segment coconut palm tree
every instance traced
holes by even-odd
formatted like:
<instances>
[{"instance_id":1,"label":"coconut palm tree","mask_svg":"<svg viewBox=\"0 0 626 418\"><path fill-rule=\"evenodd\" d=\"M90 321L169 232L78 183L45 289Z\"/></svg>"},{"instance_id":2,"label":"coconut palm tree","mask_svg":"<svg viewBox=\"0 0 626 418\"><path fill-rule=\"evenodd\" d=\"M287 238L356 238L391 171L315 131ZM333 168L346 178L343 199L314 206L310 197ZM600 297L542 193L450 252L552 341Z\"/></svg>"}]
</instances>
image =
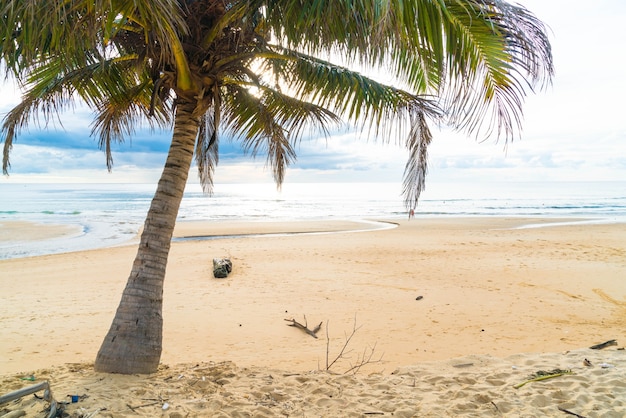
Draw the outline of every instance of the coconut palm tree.
<instances>
[{"instance_id":1,"label":"coconut palm tree","mask_svg":"<svg viewBox=\"0 0 626 418\"><path fill-rule=\"evenodd\" d=\"M156 371L161 355L163 283L173 229L194 156L204 191L211 192L221 136L237 138L252 155L265 154L277 185L283 181L286 167L296 159L295 144L309 136L328 136L333 125L346 122L360 128L365 135L405 144L408 155L403 182L407 207L414 208L424 187L428 146L432 139L427 122L443 123L469 133L511 139L520 131L522 101L527 91L550 81L553 73L551 50L543 24L525 8L498 0L416 0L411 2L334 0L307 1L291 0L94 0L6 0L0 7L0 55L6 72L13 75L24 89L22 101L6 115L1 131L4 141L3 172L8 173L10 150L20 131L39 115L47 122L79 100L94 110L93 132L105 152L108 169L112 169L111 144L129 137L142 122L155 127L174 127L166 163L147 216L137 254L115 317L95 360L97 371L124 373L150 373Z\"/></svg>"}]
</instances>

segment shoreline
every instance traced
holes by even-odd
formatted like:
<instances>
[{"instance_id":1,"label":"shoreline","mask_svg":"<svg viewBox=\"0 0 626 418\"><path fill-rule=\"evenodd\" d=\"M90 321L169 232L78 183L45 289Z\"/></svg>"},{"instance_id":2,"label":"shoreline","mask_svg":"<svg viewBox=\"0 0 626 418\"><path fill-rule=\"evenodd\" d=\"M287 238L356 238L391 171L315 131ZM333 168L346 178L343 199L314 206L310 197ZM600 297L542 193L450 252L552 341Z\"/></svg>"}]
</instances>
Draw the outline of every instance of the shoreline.
<instances>
[{"instance_id":1,"label":"shoreline","mask_svg":"<svg viewBox=\"0 0 626 418\"><path fill-rule=\"evenodd\" d=\"M331 218L323 220L317 219L293 219L281 221L271 220L244 220L240 221L224 220L178 220L172 241L177 242L240 238L253 238L259 236L271 236L368 232L380 229L394 228L407 219L403 217L389 217L387 218ZM126 231L127 238L120 241L118 237L107 237L104 241L114 239L114 243L103 243L96 245L90 240L85 249L81 249L74 244L65 249L66 240L87 237L90 233L85 231L85 225L73 223L55 223L19 220L0 220L0 248L10 249L14 244L21 247L25 245L54 244L64 248L61 252L38 249L31 254L27 250L13 251L13 256L0 255L0 260L34 257L136 245L140 240L141 226L135 233ZM443 220L499 219L522 220L526 222L511 229L530 229L551 227L600 224L601 225L626 224L626 218L596 217L530 216L522 215L510 216L476 215L457 216L423 215L413 219L425 222ZM363 227L363 224L372 226L372 228ZM202 232L198 232L195 228L200 228Z\"/></svg>"}]
</instances>

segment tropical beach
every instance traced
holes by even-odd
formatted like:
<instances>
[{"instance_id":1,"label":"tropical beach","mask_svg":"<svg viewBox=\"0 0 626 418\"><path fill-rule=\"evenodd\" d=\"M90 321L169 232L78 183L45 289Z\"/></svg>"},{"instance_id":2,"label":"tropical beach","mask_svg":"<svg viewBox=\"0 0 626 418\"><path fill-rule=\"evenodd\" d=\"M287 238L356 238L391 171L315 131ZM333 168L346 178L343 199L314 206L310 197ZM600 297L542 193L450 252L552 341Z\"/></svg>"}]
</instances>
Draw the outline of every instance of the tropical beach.
<instances>
[{"instance_id":1,"label":"tropical beach","mask_svg":"<svg viewBox=\"0 0 626 418\"><path fill-rule=\"evenodd\" d=\"M626 261L626 183L621 103L625 86L618 49L626 8L619 2L579 10L564 1L483 2L223 1L208 0L108 2L7 0L1 7L0 35L2 172L13 177L0 186L0 418L46 417L397 417L574 416L578 418L626 416ZM580 31L590 22L602 22L603 31ZM593 97L594 106L580 107L580 97ZM494 141L497 155L478 145Z\"/></svg>"},{"instance_id":2,"label":"tropical beach","mask_svg":"<svg viewBox=\"0 0 626 418\"><path fill-rule=\"evenodd\" d=\"M134 244L91 250L0 261L2 339L0 343L0 395L45 380L58 402L69 402L67 395L79 395L78 402L65 405L69 416L477 416L565 416L563 409L586 417L622 417L626 412L626 331L623 326L626 316L626 223L589 223L582 219L503 217L417 218L409 220L381 219L368 223L344 220L281 222L178 222L175 237L203 237L173 241L165 279L163 354L158 372L152 375L112 375L93 372L93 360L113 316L137 250ZM39 416L48 403L31 396L0 406L0 412L23 411L29 416ZM234 269L226 279L215 279L212 274L212 258L230 258ZM537 373L556 371L558 375L515 387ZM316 338L291 325L291 319L312 329L321 324ZM20 230L43 230L46 226L21 223ZM613 340L606 348L594 349L588 347ZM40 240L43 233L24 235ZM48 232L63 234L63 228Z\"/></svg>"}]
</instances>

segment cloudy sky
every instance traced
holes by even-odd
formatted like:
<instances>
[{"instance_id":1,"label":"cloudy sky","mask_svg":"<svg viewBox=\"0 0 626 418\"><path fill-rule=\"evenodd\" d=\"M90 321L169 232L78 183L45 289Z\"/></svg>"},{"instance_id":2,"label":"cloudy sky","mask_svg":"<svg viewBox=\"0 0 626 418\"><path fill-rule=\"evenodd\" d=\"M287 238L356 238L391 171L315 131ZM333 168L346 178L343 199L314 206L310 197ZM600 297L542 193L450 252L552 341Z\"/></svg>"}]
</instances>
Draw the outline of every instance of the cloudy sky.
<instances>
[{"instance_id":1,"label":"cloudy sky","mask_svg":"<svg viewBox=\"0 0 626 418\"><path fill-rule=\"evenodd\" d=\"M622 27L626 19L626 3L622 0L597 0L591 4L578 0L520 0L519 3L530 9L549 26L557 74L551 87L526 99L522 138L507 145L488 140L484 142L447 130L435 130L435 140L430 149L429 181L479 181L491 179L510 181L541 180L626 180L626 118L622 101L626 94L626 47L623 42ZM1 178L0 182L155 182L165 161L170 133L140 131L127 142L115 148L113 173L107 173L103 154L89 135L91 116L87 111L78 110L63 115L63 129L42 130L34 125L17 139L12 152L10 177ZM298 161L287 173L286 182L400 181L407 156L406 151L398 146L367 141L349 132L340 132L330 138L303 142L298 149ZM216 173L216 183L272 181L262 156L256 161L241 155L229 141L221 141L221 162ZM3 85L0 97L0 116L18 102L19 94L11 85Z\"/></svg>"}]
</instances>

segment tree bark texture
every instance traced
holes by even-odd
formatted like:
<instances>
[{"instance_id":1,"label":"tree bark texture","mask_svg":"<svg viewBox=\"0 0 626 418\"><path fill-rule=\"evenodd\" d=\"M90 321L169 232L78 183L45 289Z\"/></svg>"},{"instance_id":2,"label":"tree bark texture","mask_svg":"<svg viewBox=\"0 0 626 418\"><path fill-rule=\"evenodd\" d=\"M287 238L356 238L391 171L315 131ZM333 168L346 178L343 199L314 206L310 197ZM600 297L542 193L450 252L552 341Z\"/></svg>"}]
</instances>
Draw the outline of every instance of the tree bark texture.
<instances>
[{"instance_id":1,"label":"tree bark texture","mask_svg":"<svg viewBox=\"0 0 626 418\"><path fill-rule=\"evenodd\" d=\"M178 103L176 111L173 137L164 168L146 218L137 254L113 321L96 357L95 370L101 372L128 374L147 374L156 372L159 364L162 350L162 314L163 288L168 256L175 223L190 169L199 127L199 117L194 114L195 103Z\"/></svg>"}]
</instances>

